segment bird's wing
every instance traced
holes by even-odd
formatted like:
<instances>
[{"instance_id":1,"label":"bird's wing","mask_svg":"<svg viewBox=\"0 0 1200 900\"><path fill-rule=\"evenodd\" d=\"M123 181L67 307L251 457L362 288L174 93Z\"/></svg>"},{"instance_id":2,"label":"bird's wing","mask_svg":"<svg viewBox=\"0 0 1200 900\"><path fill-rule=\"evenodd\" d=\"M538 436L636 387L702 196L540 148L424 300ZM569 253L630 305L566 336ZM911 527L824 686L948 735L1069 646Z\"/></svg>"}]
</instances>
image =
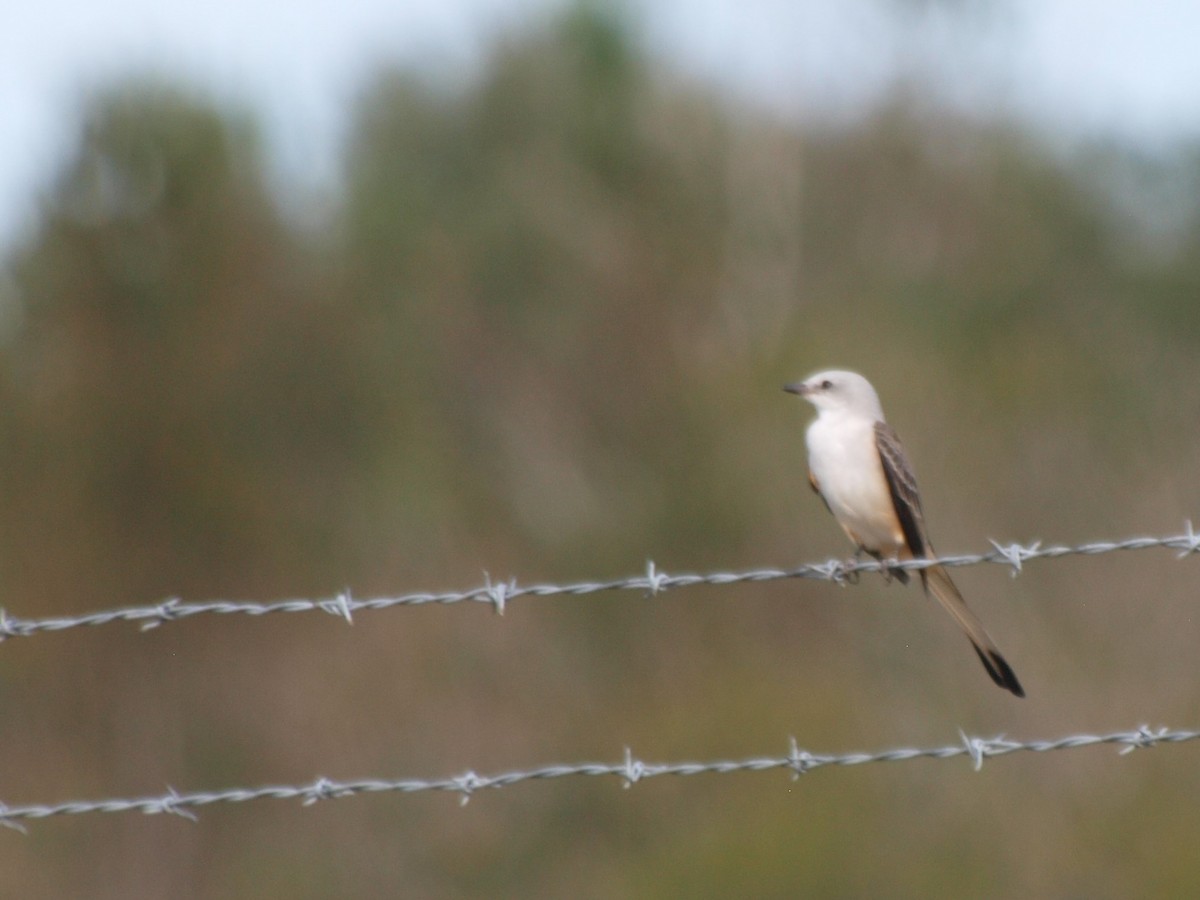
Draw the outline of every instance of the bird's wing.
<instances>
[{"instance_id":1,"label":"bird's wing","mask_svg":"<svg viewBox=\"0 0 1200 900\"><path fill-rule=\"evenodd\" d=\"M914 474L897 434L890 426L883 422L877 422L874 428L877 448L895 511L910 552L914 558L926 557L931 553Z\"/></svg>"}]
</instances>

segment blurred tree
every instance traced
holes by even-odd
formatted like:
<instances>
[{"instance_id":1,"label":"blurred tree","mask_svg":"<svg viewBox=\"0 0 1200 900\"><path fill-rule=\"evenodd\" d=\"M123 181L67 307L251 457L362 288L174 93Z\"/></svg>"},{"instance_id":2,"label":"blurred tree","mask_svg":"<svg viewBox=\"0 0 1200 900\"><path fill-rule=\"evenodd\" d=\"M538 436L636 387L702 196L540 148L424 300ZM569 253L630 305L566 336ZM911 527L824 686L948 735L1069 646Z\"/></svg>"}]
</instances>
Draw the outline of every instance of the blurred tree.
<instances>
[{"instance_id":1,"label":"blurred tree","mask_svg":"<svg viewBox=\"0 0 1200 900\"><path fill-rule=\"evenodd\" d=\"M252 121L183 92L131 82L94 98L76 149L48 196L42 232L10 261L13 300L0 323L0 569L21 616L184 595L316 596L347 582L360 594L473 584L481 568L526 579L625 574L649 557L669 570L809 560L846 548L804 483L801 414L778 385L819 365L844 364L870 373L914 456L940 549L979 549L986 538L1072 540L1175 525L1200 493L1193 456L1199 398L1196 204L1184 192L1167 241L1113 216L1104 169L1056 157L1013 123L968 121L899 92L868 117L840 128L786 126L669 77L602 6L584 3L535 33L502 40L470 83L453 88L406 71L384 72L368 86L350 124L344 202L330 228L301 239L275 209ZM142 637L113 629L9 642L0 661L0 738L5 764L39 800L278 779L486 770L635 749L659 757L760 752L790 733L817 750L888 746L963 730L1032 735L1193 715L1191 588L1172 568L1134 556L1033 566L1015 582L1002 571L963 573L973 599L1003 598L987 615L1032 690L1023 709L1001 706L967 654L944 653L933 620L910 614L920 595L864 578L852 591L799 581L717 591L526 604L501 620L458 609L398 610L348 630L303 617L197 621ZM985 769L824 772L781 791L778 779L658 781L629 792L556 781L487 797L463 812L438 798L380 797L324 804L301 817L287 805L215 810L190 832L145 817L48 823L84 836L59 841L56 867L37 843L14 871L77 879L48 896L166 894L340 896L495 894L706 894L1093 895L1113 884L1143 885L1146 867L1108 847L1177 845L1180 884L1194 884L1195 819L1186 803L1146 824L1140 782L1183 797L1195 767L1162 751L1109 792L1086 762L1043 757Z\"/></svg>"},{"instance_id":2,"label":"blurred tree","mask_svg":"<svg viewBox=\"0 0 1200 900\"><path fill-rule=\"evenodd\" d=\"M448 501L493 544L500 535L543 544L549 552L643 553L682 504L701 502L689 464L706 456L686 428L664 434L654 426L665 415L686 417L685 390L673 357L679 327L670 313L682 304L702 317L711 301L725 213L722 184L708 176L723 153L716 113L661 94L623 27L592 7L580 7L543 37L502 47L468 90L455 94L396 72L381 78L362 101L349 153L349 195L344 224L347 288L381 381L388 383L394 439L381 444L381 482L402 484L393 505L419 519ZM652 486L638 470L651 458L662 466ZM663 115L700 125L700 129L665 130ZM688 541L720 527L710 516Z\"/></svg>"},{"instance_id":3,"label":"blurred tree","mask_svg":"<svg viewBox=\"0 0 1200 900\"><path fill-rule=\"evenodd\" d=\"M346 345L338 340L342 316L328 304L318 256L307 253L280 220L271 200L254 131L245 118L223 117L203 102L165 88L127 86L105 93L93 103L77 154L51 193L41 234L12 267L21 310L6 350L10 457L3 467L8 506L22 513L6 517L5 551L29 567L42 558L37 548L52 544L73 548L34 580L46 590L68 578L96 599L129 600L189 589L206 593L253 588L225 579L232 572L245 579L248 566L301 582L319 559L305 550L328 548L331 513L359 436L360 403Z\"/></svg>"}]
</instances>

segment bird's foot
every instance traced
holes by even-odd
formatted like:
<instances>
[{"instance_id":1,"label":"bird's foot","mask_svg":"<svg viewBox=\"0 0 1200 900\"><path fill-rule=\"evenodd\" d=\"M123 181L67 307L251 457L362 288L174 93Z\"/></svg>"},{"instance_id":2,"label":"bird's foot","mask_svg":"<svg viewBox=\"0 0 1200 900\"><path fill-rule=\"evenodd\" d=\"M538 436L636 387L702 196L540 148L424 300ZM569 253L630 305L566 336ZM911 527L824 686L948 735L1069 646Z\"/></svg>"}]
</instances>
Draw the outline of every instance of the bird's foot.
<instances>
[{"instance_id":1,"label":"bird's foot","mask_svg":"<svg viewBox=\"0 0 1200 900\"><path fill-rule=\"evenodd\" d=\"M885 561L881 560L882 567L881 570L885 583L889 584L894 580L898 581L901 585L906 585L909 580L909 574L905 569L889 564L895 560Z\"/></svg>"},{"instance_id":2,"label":"bird's foot","mask_svg":"<svg viewBox=\"0 0 1200 900\"><path fill-rule=\"evenodd\" d=\"M854 556L848 559L843 562L843 572L840 580L845 584L857 584L860 579L860 573L856 568L861 562L861 557L858 552Z\"/></svg>"}]
</instances>

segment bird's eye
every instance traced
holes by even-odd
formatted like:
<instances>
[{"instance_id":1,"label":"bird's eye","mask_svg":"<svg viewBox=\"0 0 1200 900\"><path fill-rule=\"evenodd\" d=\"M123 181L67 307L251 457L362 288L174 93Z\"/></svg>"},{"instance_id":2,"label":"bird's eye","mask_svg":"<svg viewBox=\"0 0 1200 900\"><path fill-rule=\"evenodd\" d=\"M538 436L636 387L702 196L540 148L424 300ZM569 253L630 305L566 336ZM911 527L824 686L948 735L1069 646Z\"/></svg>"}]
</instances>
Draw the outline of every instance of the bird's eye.
<instances>
[{"instance_id":1,"label":"bird's eye","mask_svg":"<svg viewBox=\"0 0 1200 900\"><path fill-rule=\"evenodd\" d=\"M822 381L820 387L825 390L829 390L834 386L831 380L826 379Z\"/></svg>"}]
</instances>

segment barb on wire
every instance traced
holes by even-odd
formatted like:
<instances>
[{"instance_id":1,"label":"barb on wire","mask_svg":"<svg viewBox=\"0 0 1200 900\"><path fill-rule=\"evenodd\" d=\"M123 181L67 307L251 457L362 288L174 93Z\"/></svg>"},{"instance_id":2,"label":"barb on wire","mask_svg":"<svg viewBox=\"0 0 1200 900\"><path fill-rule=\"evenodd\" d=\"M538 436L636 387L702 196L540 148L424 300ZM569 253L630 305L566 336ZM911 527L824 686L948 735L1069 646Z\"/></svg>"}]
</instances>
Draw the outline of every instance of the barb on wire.
<instances>
[{"instance_id":1,"label":"barb on wire","mask_svg":"<svg viewBox=\"0 0 1200 900\"><path fill-rule=\"evenodd\" d=\"M143 631L202 614L260 616L276 613L323 612L353 624L353 615L360 611L435 604L479 603L490 606L501 615L513 600L528 597L579 596L610 591L633 590L651 598L667 590L702 585L718 586L799 578L822 580L843 584L854 580L859 574L897 568L915 570L937 565L960 567L984 564L1009 565L1014 578L1028 561L1079 555L1091 556L1119 551L1164 548L1177 550L1180 559L1200 552L1200 537L1188 521L1182 534L1164 537L1135 537L1117 541L1100 541L1071 546L1043 546L1040 540L1027 545L990 542L993 549L984 553L909 560L831 560L788 568L770 568L701 574L668 574L648 560L644 574L612 580L554 584L519 585L515 579L495 581L486 573L483 585L460 592L422 593L358 600L347 590L325 599L293 599L271 602L217 600L190 604L173 597L157 604L38 619L17 619L0 607L0 640L116 622L137 622Z\"/></svg>"},{"instance_id":2,"label":"barb on wire","mask_svg":"<svg viewBox=\"0 0 1200 900\"><path fill-rule=\"evenodd\" d=\"M263 800L299 800L302 806L363 794L388 792L409 793L438 791L458 794L463 805L478 791L499 789L530 781L581 776L608 776L618 778L626 789L653 777L788 770L794 780L821 767L903 762L921 759L943 760L967 756L977 772L987 759L1018 752L1048 752L1104 745L1121 746L1120 755L1166 743L1179 743L1200 740L1200 730L1179 731L1143 726L1133 730L1102 735L1074 735L1051 740L1016 741L1003 738L984 739L960 733L960 743L930 748L899 748L867 753L817 754L801 749L791 737L787 755L701 762L647 762L637 759L628 747L619 763L590 762L552 765L483 776L470 769L462 775L433 779L371 779L341 782L321 777L306 785L276 785L205 792L180 793L171 788L163 796L63 802L58 804L9 806L0 802L0 825L24 832L23 820L96 813L141 812L145 814L173 814L196 822L194 810L208 805Z\"/></svg>"}]
</instances>

